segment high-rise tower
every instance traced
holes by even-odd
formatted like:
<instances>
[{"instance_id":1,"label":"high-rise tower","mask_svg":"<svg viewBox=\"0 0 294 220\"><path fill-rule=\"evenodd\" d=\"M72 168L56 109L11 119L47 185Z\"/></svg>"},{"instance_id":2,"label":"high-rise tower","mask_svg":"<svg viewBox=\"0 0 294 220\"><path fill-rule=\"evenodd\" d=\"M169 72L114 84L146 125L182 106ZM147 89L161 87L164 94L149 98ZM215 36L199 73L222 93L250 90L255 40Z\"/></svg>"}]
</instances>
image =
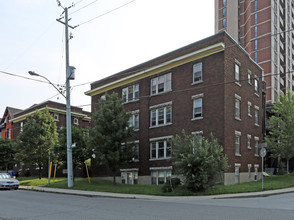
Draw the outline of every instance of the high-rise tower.
<instances>
[{"instance_id":1,"label":"high-rise tower","mask_svg":"<svg viewBox=\"0 0 294 220\"><path fill-rule=\"evenodd\" d=\"M294 27L294 1L290 0L215 0L215 33L225 30L249 53L251 58L257 62L264 70L264 79L266 82L266 104L270 104L274 103L281 92L286 92L288 88L294 94L294 59L294 32L292 31Z\"/></svg>"}]
</instances>

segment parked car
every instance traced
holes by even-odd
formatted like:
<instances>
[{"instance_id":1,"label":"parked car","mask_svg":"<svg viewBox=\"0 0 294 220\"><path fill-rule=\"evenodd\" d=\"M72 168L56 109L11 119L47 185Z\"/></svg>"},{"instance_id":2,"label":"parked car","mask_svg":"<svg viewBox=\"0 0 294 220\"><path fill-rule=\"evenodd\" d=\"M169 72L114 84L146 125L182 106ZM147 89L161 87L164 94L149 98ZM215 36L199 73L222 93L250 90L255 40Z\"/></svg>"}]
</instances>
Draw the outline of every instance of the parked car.
<instances>
[{"instance_id":1,"label":"parked car","mask_svg":"<svg viewBox=\"0 0 294 220\"><path fill-rule=\"evenodd\" d=\"M19 181L12 177L10 174L6 173L0 173L0 189L18 189L19 185Z\"/></svg>"}]
</instances>

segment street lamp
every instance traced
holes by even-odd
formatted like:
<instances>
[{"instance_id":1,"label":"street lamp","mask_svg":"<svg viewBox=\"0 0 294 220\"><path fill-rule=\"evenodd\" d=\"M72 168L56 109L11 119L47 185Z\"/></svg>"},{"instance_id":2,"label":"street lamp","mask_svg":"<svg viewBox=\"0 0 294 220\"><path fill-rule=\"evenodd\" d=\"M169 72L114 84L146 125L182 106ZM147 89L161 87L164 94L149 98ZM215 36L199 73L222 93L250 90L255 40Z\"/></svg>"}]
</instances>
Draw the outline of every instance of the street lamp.
<instances>
[{"instance_id":1,"label":"street lamp","mask_svg":"<svg viewBox=\"0 0 294 220\"><path fill-rule=\"evenodd\" d=\"M75 77L75 67L67 65L66 72L66 96L63 95L63 94L50 80L43 76L32 71L27 72L33 76L38 76L44 78L66 99L66 118L67 138L67 170L68 184L68 188L73 187L73 173L72 154L72 141L71 122L71 115L70 96L70 86L69 81L74 79Z\"/></svg>"}]
</instances>

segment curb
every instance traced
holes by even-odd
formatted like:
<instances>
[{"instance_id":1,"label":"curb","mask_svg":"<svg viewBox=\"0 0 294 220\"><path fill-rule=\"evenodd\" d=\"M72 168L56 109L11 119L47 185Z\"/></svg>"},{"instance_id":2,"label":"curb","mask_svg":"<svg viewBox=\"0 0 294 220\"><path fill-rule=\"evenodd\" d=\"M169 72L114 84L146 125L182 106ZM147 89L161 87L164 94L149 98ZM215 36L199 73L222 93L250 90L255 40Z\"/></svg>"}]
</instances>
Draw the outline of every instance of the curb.
<instances>
[{"instance_id":1,"label":"curb","mask_svg":"<svg viewBox=\"0 0 294 220\"><path fill-rule=\"evenodd\" d=\"M204 196L159 196L153 195L131 194L114 193L106 192L99 192L91 191L77 190L67 189L51 188L35 186L36 187L28 186L19 186L19 190L28 190L42 192L63 194L80 196L93 197L117 198L124 199L141 199L164 200L188 200L219 199L246 198L265 197L275 195L290 193L294 193L294 187L282 189L273 190L258 192L239 193L233 194L210 195Z\"/></svg>"}]
</instances>

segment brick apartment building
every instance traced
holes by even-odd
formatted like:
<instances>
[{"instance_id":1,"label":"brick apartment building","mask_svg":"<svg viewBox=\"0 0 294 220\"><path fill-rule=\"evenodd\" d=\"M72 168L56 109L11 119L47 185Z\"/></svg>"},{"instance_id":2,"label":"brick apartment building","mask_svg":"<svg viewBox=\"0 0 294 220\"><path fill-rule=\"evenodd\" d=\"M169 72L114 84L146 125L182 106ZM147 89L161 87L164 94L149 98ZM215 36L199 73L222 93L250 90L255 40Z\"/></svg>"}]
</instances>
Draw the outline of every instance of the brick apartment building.
<instances>
[{"instance_id":1,"label":"brick apartment building","mask_svg":"<svg viewBox=\"0 0 294 220\"><path fill-rule=\"evenodd\" d=\"M229 167L224 174L224 184L233 184L253 180L260 177L261 167L261 159L259 155L258 144L263 141L264 107L265 96L264 92L263 71L250 57L248 53L242 48L225 31L176 50L131 68L90 84L92 89L84 93L91 96L92 113L99 109L99 100L107 93L117 92L123 99L125 109L133 114L130 120L136 130L133 139L138 147L138 158L127 166L121 168L118 175L123 183L134 184L163 184L173 173L173 168L170 160L172 148L168 140L185 129L187 134L196 133L209 138L211 131L222 146L229 162ZM100 168L96 169L92 167L92 174L99 176L112 176Z\"/></svg>"},{"instance_id":2,"label":"brick apartment building","mask_svg":"<svg viewBox=\"0 0 294 220\"><path fill-rule=\"evenodd\" d=\"M15 114L13 119L9 120L14 124L14 139L18 136L22 129L28 116L34 113L38 110L39 111L44 111L46 107L47 107L49 111L53 116L56 123L57 127L66 127L66 105L61 103L51 101L47 101L39 104L36 104L30 107ZM71 106L71 119L72 125L82 128L86 128L89 127L90 122L91 118L91 113L89 112L83 111L82 108Z\"/></svg>"},{"instance_id":3,"label":"brick apartment building","mask_svg":"<svg viewBox=\"0 0 294 220\"><path fill-rule=\"evenodd\" d=\"M15 108L10 107L6 107L5 111L4 112L3 116L0 120L0 138L3 139L7 138L9 139L13 139L14 137L14 125L11 121L11 119L13 119L15 114L23 110Z\"/></svg>"}]
</instances>

